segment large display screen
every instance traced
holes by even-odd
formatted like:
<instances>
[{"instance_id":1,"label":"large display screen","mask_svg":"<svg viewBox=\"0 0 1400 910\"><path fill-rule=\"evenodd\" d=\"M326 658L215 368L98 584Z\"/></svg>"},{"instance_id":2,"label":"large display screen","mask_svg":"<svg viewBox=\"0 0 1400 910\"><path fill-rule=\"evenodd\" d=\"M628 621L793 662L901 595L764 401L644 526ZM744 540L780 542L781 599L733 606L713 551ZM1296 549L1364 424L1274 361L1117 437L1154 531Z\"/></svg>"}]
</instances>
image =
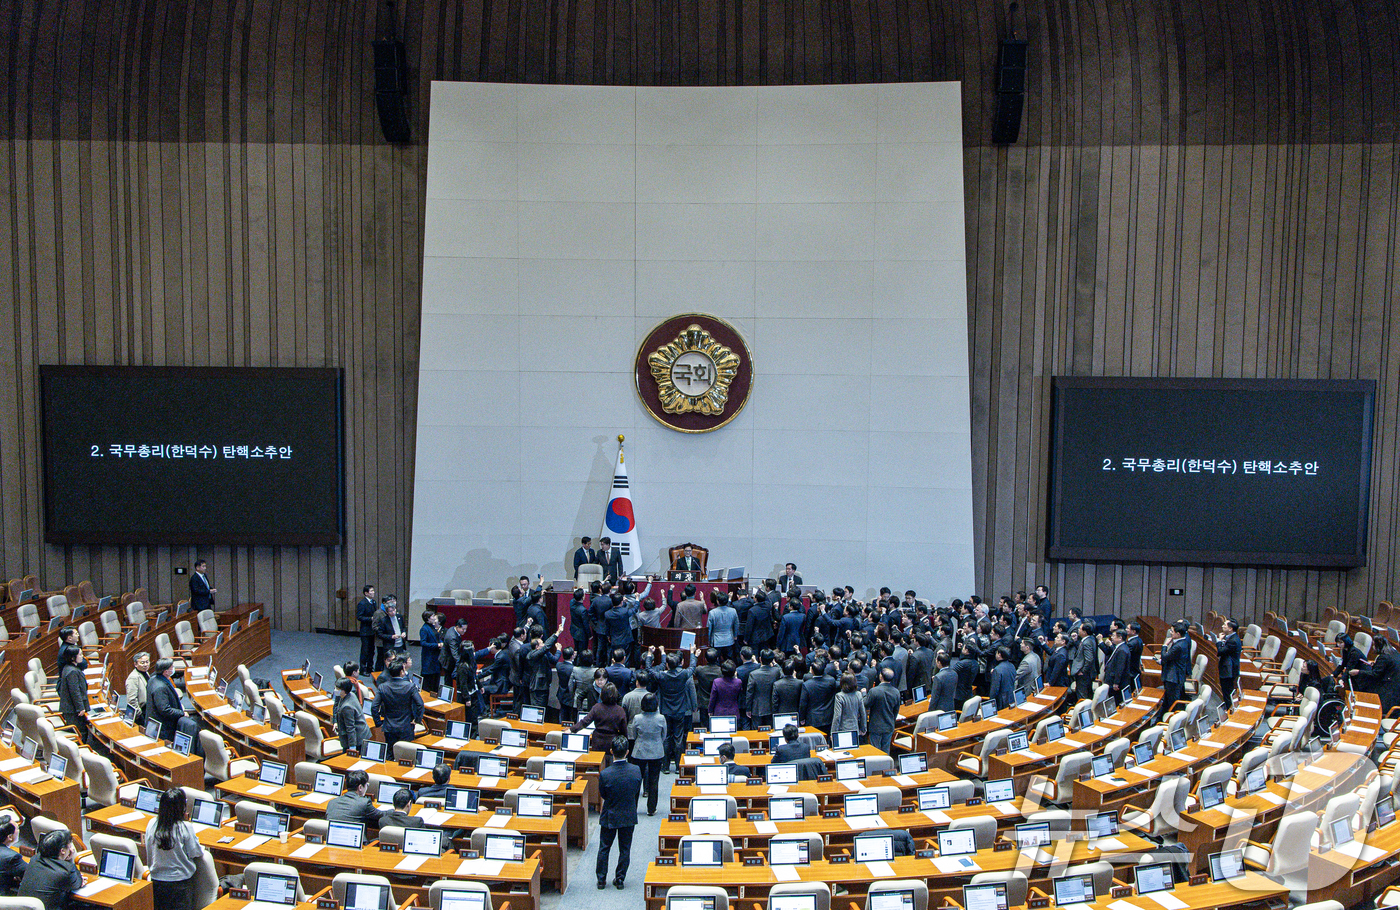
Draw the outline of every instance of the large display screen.
<instances>
[{"instance_id":1,"label":"large display screen","mask_svg":"<svg viewBox=\"0 0 1400 910\"><path fill-rule=\"evenodd\" d=\"M1375 385L1370 381L1150 379L1058 377L1053 380L1048 557L1055 560L1168 562L1327 567L1365 566Z\"/></svg>"},{"instance_id":2,"label":"large display screen","mask_svg":"<svg viewBox=\"0 0 1400 910\"><path fill-rule=\"evenodd\" d=\"M343 532L341 371L318 368L42 367L40 373L46 541L54 543L105 544L185 543L339 545Z\"/></svg>"}]
</instances>

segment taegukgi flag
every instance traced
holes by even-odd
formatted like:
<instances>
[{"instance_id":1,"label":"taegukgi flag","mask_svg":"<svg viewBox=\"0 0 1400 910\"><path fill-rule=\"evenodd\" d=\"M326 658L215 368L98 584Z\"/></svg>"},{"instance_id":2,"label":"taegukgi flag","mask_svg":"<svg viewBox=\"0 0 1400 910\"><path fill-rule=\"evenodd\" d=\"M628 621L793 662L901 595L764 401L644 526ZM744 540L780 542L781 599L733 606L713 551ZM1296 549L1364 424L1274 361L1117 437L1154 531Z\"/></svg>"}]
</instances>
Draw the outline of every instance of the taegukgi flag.
<instances>
[{"instance_id":1,"label":"taegukgi flag","mask_svg":"<svg viewBox=\"0 0 1400 910\"><path fill-rule=\"evenodd\" d=\"M642 562L636 522L622 446L620 442L619 450L612 487L612 494L605 512L604 524L608 534L619 549L623 574L632 574L641 567Z\"/></svg>"}]
</instances>

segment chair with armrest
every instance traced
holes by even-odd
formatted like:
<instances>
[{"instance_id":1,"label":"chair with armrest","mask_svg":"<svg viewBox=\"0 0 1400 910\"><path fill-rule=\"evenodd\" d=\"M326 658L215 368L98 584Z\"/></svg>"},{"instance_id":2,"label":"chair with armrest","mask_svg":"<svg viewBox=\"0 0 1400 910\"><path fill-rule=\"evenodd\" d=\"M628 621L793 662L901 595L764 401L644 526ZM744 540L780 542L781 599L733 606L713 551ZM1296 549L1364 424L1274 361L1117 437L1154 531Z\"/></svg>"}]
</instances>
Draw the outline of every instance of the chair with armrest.
<instances>
[{"instance_id":1,"label":"chair with armrest","mask_svg":"<svg viewBox=\"0 0 1400 910\"><path fill-rule=\"evenodd\" d=\"M45 904L39 898L11 896L0 896L0 910L46 910Z\"/></svg>"},{"instance_id":2,"label":"chair with armrest","mask_svg":"<svg viewBox=\"0 0 1400 910\"><path fill-rule=\"evenodd\" d=\"M964 701L959 713L959 723L967 722L976 718L979 713L982 700L981 696L973 695Z\"/></svg>"},{"instance_id":3,"label":"chair with armrest","mask_svg":"<svg viewBox=\"0 0 1400 910\"><path fill-rule=\"evenodd\" d=\"M799 843L804 842L808 843L809 858L812 863L824 859L824 843L821 835L812 832L802 833L785 834L773 836L769 841L769 851L771 856L772 846L774 842L786 843L795 842Z\"/></svg>"},{"instance_id":4,"label":"chair with armrest","mask_svg":"<svg viewBox=\"0 0 1400 910\"><path fill-rule=\"evenodd\" d=\"M715 910L729 910L730 897L724 887L709 885L676 885L668 889L666 893L666 910L671 910L671 902L676 899L687 898L713 898Z\"/></svg>"},{"instance_id":5,"label":"chair with armrest","mask_svg":"<svg viewBox=\"0 0 1400 910\"><path fill-rule=\"evenodd\" d=\"M30 819L31 832L36 843L44 836L53 831L63 831L69 835L76 851L80 853L85 852L86 848L79 837L71 832L66 825L45 816L35 816Z\"/></svg>"},{"instance_id":6,"label":"chair with armrest","mask_svg":"<svg viewBox=\"0 0 1400 910\"><path fill-rule=\"evenodd\" d=\"M1150 806L1146 811L1130 806L1124 806L1120 811L1120 823L1122 827L1159 842L1169 839L1174 839L1181 825L1180 813L1185 810L1187 793L1190 786L1189 777L1174 775L1161 779Z\"/></svg>"},{"instance_id":7,"label":"chair with armrest","mask_svg":"<svg viewBox=\"0 0 1400 910\"><path fill-rule=\"evenodd\" d=\"M949 824L947 830L971 829L974 833L977 850L989 849L994 845L997 832L997 817L988 815L956 818Z\"/></svg>"},{"instance_id":8,"label":"chair with armrest","mask_svg":"<svg viewBox=\"0 0 1400 910\"><path fill-rule=\"evenodd\" d=\"M57 593L48 597L46 603L46 608L49 620L56 618L67 619L71 614L72 610L66 595L61 593Z\"/></svg>"},{"instance_id":9,"label":"chair with armrest","mask_svg":"<svg viewBox=\"0 0 1400 910\"><path fill-rule=\"evenodd\" d=\"M1008 907L1020 907L1026 904L1029 887L1027 873L1019 871L991 872L975 874L969 881L970 885L991 884L1006 884L1006 889Z\"/></svg>"},{"instance_id":10,"label":"chair with armrest","mask_svg":"<svg viewBox=\"0 0 1400 910\"><path fill-rule=\"evenodd\" d=\"M251 894L255 894L257 880L260 875L267 874L293 877L296 881L296 900L303 901L307 898L303 889L298 868L281 863L261 862L251 862L244 868L244 881Z\"/></svg>"},{"instance_id":11,"label":"chair with armrest","mask_svg":"<svg viewBox=\"0 0 1400 910\"><path fill-rule=\"evenodd\" d=\"M984 778L988 775L989 761L992 753L1001 748L1005 747L1009 738L1009 731L1003 729L990 732L984 739L978 752L961 752L955 764L957 771Z\"/></svg>"},{"instance_id":12,"label":"chair with armrest","mask_svg":"<svg viewBox=\"0 0 1400 910\"><path fill-rule=\"evenodd\" d=\"M111 641L120 640L125 633L116 611L112 610L105 610L99 616L99 623L104 644Z\"/></svg>"},{"instance_id":13,"label":"chair with armrest","mask_svg":"<svg viewBox=\"0 0 1400 910\"><path fill-rule=\"evenodd\" d=\"M216 616L211 609L200 610L196 618L199 632L202 638L211 638L217 635L220 631Z\"/></svg>"},{"instance_id":14,"label":"chair with armrest","mask_svg":"<svg viewBox=\"0 0 1400 910\"><path fill-rule=\"evenodd\" d=\"M1031 780L1026 795L1028 799L1059 805L1067 805L1072 797L1074 781L1091 766L1093 755L1086 751L1075 751L1062 756L1053 780L1038 775Z\"/></svg>"},{"instance_id":15,"label":"chair with armrest","mask_svg":"<svg viewBox=\"0 0 1400 910\"><path fill-rule=\"evenodd\" d=\"M1113 885L1114 866L1108 861L1098 861L1067 867L1065 875L1074 876L1087 874L1092 876L1096 895L1108 896Z\"/></svg>"},{"instance_id":16,"label":"chair with armrest","mask_svg":"<svg viewBox=\"0 0 1400 910\"><path fill-rule=\"evenodd\" d=\"M399 903L394 895L390 880L385 876L346 872L335 875L331 883L331 893L339 905L344 906L348 885L356 884L374 886L385 886L390 888L390 898L392 906L397 907Z\"/></svg>"},{"instance_id":17,"label":"chair with armrest","mask_svg":"<svg viewBox=\"0 0 1400 910\"><path fill-rule=\"evenodd\" d=\"M252 825L258 812L268 812L277 811L273 806L252 800L237 800L234 805L234 814L238 823Z\"/></svg>"},{"instance_id":18,"label":"chair with armrest","mask_svg":"<svg viewBox=\"0 0 1400 910\"><path fill-rule=\"evenodd\" d=\"M395 846L402 848L404 841L404 827L393 825L385 825L378 830L378 838L379 843ZM485 831L483 828L483 838L482 845L484 848L484 842Z\"/></svg>"},{"instance_id":19,"label":"chair with armrest","mask_svg":"<svg viewBox=\"0 0 1400 910\"><path fill-rule=\"evenodd\" d=\"M323 761L341 753L342 749L339 740L326 738L317 718L308 712L300 711L294 713L298 734L305 740L306 756L313 761Z\"/></svg>"},{"instance_id":20,"label":"chair with armrest","mask_svg":"<svg viewBox=\"0 0 1400 910\"><path fill-rule=\"evenodd\" d=\"M40 627L40 618L38 607L32 603L25 603L18 607L16 614L21 630L27 630Z\"/></svg>"},{"instance_id":21,"label":"chair with armrest","mask_svg":"<svg viewBox=\"0 0 1400 910\"><path fill-rule=\"evenodd\" d=\"M734 846L732 838L727 835L683 835L680 840L681 849L687 842L698 841L708 841L719 840L721 844L722 859L724 863L734 862ZM481 832L486 829L477 829Z\"/></svg>"},{"instance_id":22,"label":"chair with armrest","mask_svg":"<svg viewBox=\"0 0 1400 910\"><path fill-rule=\"evenodd\" d=\"M199 908L207 907L219 898L219 877L211 852L206 848L202 848L200 855L195 861L196 865L196 872L192 881L194 896L193 906Z\"/></svg>"},{"instance_id":23,"label":"chair with armrest","mask_svg":"<svg viewBox=\"0 0 1400 910\"><path fill-rule=\"evenodd\" d=\"M87 799L101 807L113 806L119 802L119 792L123 782L110 759L86 748L80 751L80 761L88 780Z\"/></svg>"},{"instance_id":24,"label":"chair with armrest","mask_svg":"<svg viewBox=\"0 0 1400 910\"><path fill-rule=\"evenodd\" d=\"M103 854L109 851L131 855L136 857L136 864L135 874L138 879L146 874L146 868L143 858L144 848L133 839L105 834L95 833L90 836L90 843L94 858L100 868Z\"/></svg>"},{"instance_id":25,"label":"chair with armrest","mask_svg":"<svg viewBox=\"0 0 1400 910\"><path fill-rule=\"evenodd\" d=\"M1290 901L1301 904L1306 899L1311 840L1320 820L1315 812L1299 811L1286 814L1279 821L1272 842L1267 845L1253 841L1246 841L1243 854L1246 867L1254 869L1290 889Z\"/></svg>"},{"instance_id":26,"label":"chair with armrest","mask_svg":"<svg viewBox=\"0 0 1400 910\"><path fill-rule=\"evenodd\" d=\"M317 773L334 771L330 766L316 762L308 761L303 761L295 763L294 772L294 780L299 788L308 788L313 787Z\"/></svg>"},{"instance_id":27,"label":"chair with armrest","mask_svg":"<svg viewBox=\"0 0 1400 910\"><path fill-rule=\"evenodd\" d=\"M242 776L247 770L257 770L259 766L256 760L241 758L232 752L221 735L211 730L200 730L199 737L204 756L206 776L217 782L223 782Z\"/></svg>"},{"instance_id":28,"label":"chair with armrest","mask_svg":"<svg viewBox=\"0 0 1400 910\"><path fill-rule=\"evenodd\" d=\"M689 542L669 547L670 568L674 570L679 559L684 556L684 551L686 547L692 548L692 555L699 561L701 574L707 572L708 554L708 548Z\"/></svg>"}]
</instances>

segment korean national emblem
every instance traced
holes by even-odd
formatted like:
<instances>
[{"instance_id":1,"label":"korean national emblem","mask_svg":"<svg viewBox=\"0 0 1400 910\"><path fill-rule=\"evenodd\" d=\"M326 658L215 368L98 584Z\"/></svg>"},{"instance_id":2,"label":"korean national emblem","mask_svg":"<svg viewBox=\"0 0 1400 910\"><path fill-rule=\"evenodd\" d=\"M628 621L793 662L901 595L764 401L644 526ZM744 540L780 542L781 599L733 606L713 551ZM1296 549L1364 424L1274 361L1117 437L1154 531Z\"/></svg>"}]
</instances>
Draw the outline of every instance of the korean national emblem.
<instances>
[{"instance_id":1,"label":"korean national emblem","mask_svg":"<svg viewBox=\"0 0 1400 910\"><path fill-rule=\"evenodd\" d=\"M700 325L692 323L673 339L648 355L647 361L658 388L658 394L662 408L669 414L699 413L708 416L723 415L728 399L730 384L738 373L741 360L735 352L718 341Z\"/></svg>"}]
</instances>

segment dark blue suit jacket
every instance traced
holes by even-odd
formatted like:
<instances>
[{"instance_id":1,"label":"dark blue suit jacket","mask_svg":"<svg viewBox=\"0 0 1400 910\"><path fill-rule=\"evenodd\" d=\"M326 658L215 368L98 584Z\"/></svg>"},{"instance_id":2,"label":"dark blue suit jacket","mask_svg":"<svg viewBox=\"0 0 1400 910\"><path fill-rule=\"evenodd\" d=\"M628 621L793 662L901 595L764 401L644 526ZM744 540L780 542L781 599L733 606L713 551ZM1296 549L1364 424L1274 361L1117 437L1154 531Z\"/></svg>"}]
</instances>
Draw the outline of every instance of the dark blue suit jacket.
<instances>
[{"instance_id":1,"label":"dark blue suit jacket","mask_svg":"<svg viewBox=\"0 0 1400 910\"><path fill-rule=\"evenodd\" d=\"M1015 702L1014 694L1015 690L1015 668L1011 661L1004 660L997 663L991 675L990 697L995 703L998 710L1013 706Z\"/></svg>"},{"instance_id":2,"label":"dark blue suit jacket","mask_svg":"<svg viewBox=\"0 0 1400 910\"><path fill-rule=\"evenodd\" d=\"M603 804L600 816L600 828L615 828L634 827L637 823L637 803L642 787L642 777L639 767L624 759L619 759L599 773L599 789Z\"/></svg>"}]
</instances>

